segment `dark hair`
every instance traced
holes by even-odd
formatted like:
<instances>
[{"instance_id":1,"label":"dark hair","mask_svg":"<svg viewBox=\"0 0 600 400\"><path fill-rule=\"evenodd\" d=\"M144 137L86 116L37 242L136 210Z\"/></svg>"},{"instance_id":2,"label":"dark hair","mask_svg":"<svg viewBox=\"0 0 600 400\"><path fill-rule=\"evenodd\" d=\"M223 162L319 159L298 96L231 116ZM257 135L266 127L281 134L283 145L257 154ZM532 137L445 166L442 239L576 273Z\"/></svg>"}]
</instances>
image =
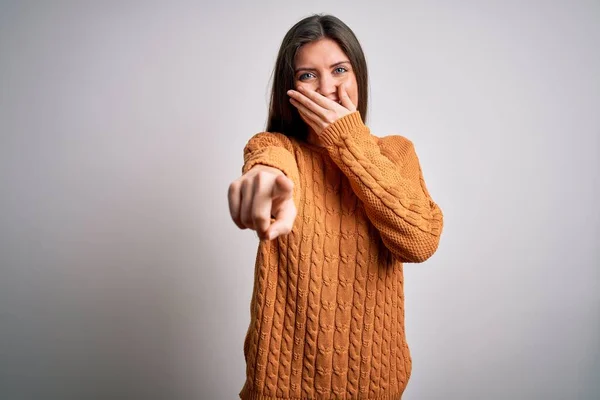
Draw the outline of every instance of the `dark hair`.
<instances>
[{"instance_id":1,"label":"dark hair","mask_svg":"<svg viewBox=\"0 0 600 400\"><path fill-rule=\"evenodd\" d=\"M277 58L273 72L273 82L270 101L267 131L281 133L301 139L306 140L308 132L308 126L301 118L297 109L290 104L287 93L288 89L294 89L294 62L297 51L303 45L325 38L333 39L348 57L356 77L358 92L358 110L363 120L366 121L368 100L368 75L365 57L359 42L351 29L339 19L331 15L316 14L305 18L295 24L287 33L283 39Z\"/></svg>"}]
</instances>

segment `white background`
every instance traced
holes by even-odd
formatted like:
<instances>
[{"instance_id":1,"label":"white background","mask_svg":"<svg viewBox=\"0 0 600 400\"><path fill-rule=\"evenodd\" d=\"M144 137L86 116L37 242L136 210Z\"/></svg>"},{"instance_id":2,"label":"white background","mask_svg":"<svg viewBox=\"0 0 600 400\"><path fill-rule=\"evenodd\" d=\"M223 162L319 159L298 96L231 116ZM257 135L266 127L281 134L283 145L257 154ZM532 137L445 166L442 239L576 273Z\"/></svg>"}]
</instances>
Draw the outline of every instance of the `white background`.
<instances>
[{"instance_id":1,"label":"white background","mask_svg":"<svg viewBox=\"0 0 600 400\"><path fill-rule=\"evenodd\" d=\"M284 33L298 20L314 12L334 13L352 28L363 45L370 71L370 128L375 135L402 134L414 142L431 195L444 211L445 225L438 252L423 264L405 264L407 338L413 358L413 374L403 399L600 399L600 4L596 1L501 1L289 2L264 0L251 2L0 2L0 398L9 399L235 399L244 382L243 339L247 329L257 239L252 231L238 231L228 215L227 187L241 173L245 141L265 127L271 71Z\"/></svg>"}]
</instances>

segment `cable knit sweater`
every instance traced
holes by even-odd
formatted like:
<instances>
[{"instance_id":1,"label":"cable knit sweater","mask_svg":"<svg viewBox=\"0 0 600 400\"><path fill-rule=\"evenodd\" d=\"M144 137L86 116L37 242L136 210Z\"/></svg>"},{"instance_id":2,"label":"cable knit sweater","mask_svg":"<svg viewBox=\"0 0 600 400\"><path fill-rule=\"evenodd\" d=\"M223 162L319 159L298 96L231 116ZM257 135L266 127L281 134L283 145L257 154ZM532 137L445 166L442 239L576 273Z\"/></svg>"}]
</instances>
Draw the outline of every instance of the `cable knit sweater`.
<instances>
[{"instance_id":1,"label":"cable knit sweater","mask_svg":"<svg viewBox=\"0 0 600 400\"><path fill-rule=\"evenodd\" d=\"M250 324L243 347L246 364L246 381L239 395L241 399L265 400L294 399L400 399L411 374L412 360L405 336L404 321L403 264L423 262L437 250L443 225L443 213L428 193L413 143L399 134L379 138L371 134L357 111L332 123L320 136L324 146L320 147L276 133L262 132L252 137L245 146L243 174L258 163L278 168L294 182L294 201L298 212L291 233L270 241L260 240L256 259L254 284L250 308Z\"/></svg>"}]
</instances>

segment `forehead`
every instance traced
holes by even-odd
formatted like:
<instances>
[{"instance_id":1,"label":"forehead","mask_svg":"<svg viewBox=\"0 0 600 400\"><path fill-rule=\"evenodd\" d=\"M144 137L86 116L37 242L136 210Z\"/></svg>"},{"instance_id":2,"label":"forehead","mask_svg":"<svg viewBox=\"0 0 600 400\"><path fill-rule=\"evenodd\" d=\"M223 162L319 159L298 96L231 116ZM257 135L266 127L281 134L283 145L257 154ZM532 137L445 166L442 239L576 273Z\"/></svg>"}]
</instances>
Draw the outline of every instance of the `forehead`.
<instances>
[{"instance_id":1,"label":"forehead","mask_svg":"<svg viewBox=\"0 0 600 400\"><path fill-rule=\"evenodd\" d=\"M328 38L324 38L322 39L308 43L300 47L297 52L295 58L295 62L296 66L320 65L321 64L329 66L330 64L348 60L347 56L336 42Z\"/></svg>"}]
</instances>

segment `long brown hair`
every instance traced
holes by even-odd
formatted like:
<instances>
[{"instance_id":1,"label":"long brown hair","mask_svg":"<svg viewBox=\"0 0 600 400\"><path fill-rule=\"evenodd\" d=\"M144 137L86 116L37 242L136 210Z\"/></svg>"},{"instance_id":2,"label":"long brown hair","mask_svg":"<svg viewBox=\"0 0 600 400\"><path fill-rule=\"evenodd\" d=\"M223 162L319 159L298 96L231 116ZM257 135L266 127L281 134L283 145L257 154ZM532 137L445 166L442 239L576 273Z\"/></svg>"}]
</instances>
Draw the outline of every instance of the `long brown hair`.
<instances>
[{"instance_id":1,"label":"long brown hair","mask_svg":"<svg viewBox=\"0 0 600 400\"><path fill-rule=\"evenodd\" d=\"M315 14L299 21L288 31L283 39L277 58L273 72L273 82L270 101L267 131L276 132L306 140L308 132L308 126L301 118L297 109L290 104L287 93L288 89L294 89L294 59L299 48L305 44L324 38L328 38L334 40L348 57L356 77L358 92L358 110L363 120L366 121L368 100L368 77L366 61L361 45L351 29L344 22L332 15Z\"/></svg>"}]
</instances>

